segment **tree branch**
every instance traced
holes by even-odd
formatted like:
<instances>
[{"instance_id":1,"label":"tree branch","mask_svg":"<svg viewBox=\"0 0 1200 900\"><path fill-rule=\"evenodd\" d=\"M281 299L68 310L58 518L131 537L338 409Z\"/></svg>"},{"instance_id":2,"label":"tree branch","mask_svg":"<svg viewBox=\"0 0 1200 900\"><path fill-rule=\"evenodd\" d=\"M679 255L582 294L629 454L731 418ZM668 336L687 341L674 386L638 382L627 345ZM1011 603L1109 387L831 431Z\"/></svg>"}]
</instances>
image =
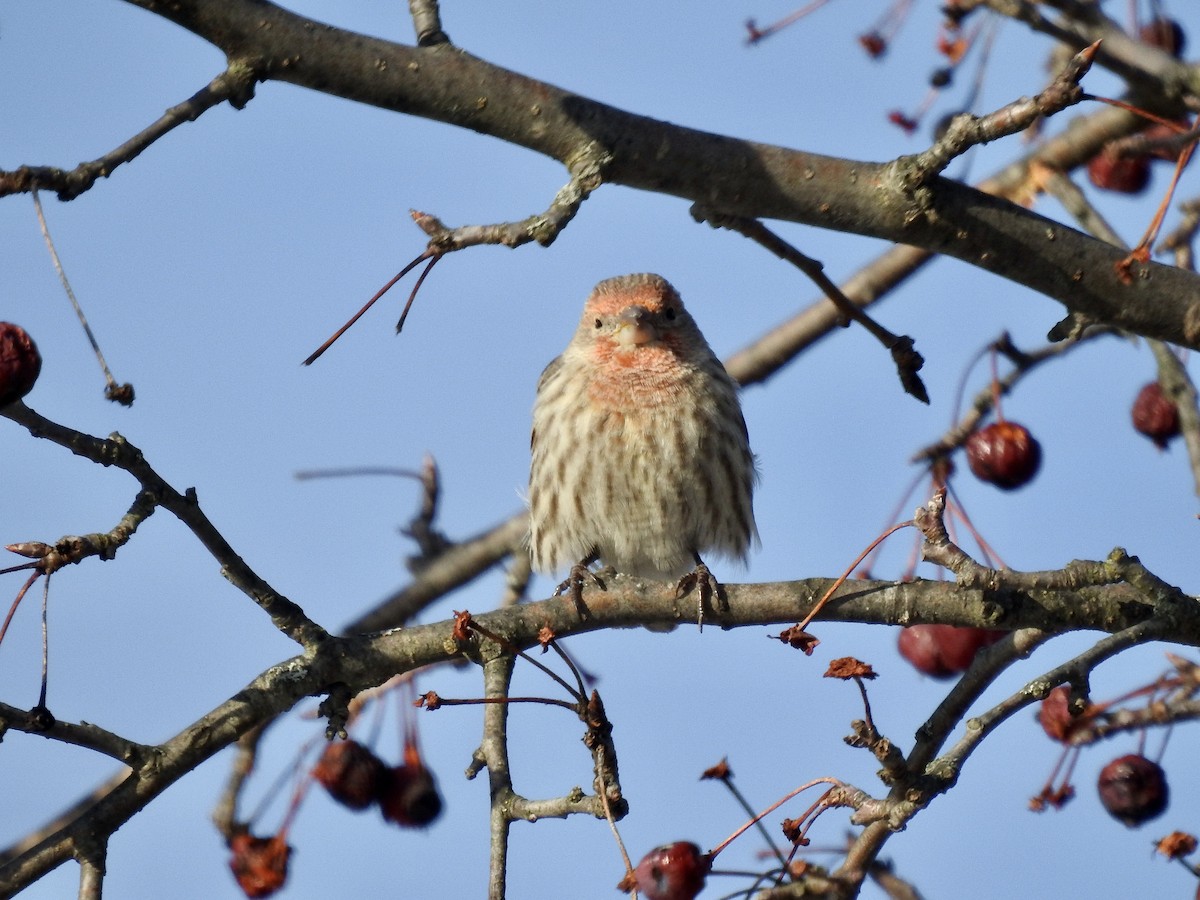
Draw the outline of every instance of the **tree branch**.
<instances>
[{"instance_id":1,"label":"tree branch","mask_svg":"<svg viewBox=\"0 0 1200 900\"><path fill-rule=\"evenodd\" d=\"M50 739L96 751L129 766L138 766L153 756L153 747L132 741L90 723L83 722L78 725L56 720L47 727L35 714L23 711L4 703L0 703L0 736L9 729L32 734L37 734Z\"/></svg>"},{"instance_id":2,"label":"tree branch","mask_svg":"<svg viewBox=\"0 0 1200 900\"><path fill-rule=\"evenodd\" d=\"M90 189L100 177L109 177L117 167L133 160L156 141L180 125L196 120L206 111L227 101L236 109L242 109L253 97L255 84L260 79L253 66L245 62L231 62L228 68L186 101L168 109L157 121L107 154L69 170L46 166L22 166L11 172L0 171L0 197L16 193L25 193L41 188L55 191L60 200L69 201Z\"/></svg>"},{"instance_id":3,"label":"tree branch","mask_svg":"<svg viewBox=\"0 0 1200 900\"><path fill-rule=\"evenodd\" d=\"M255 78L284 81L371 105L444 122L488 134L556 159L573 171L579 159L607 158L604 181L699 201L716 210L743 217L781 219L906 243L955 257L1036 290L1093 319L1186 346L1200 347L1200 280L1194 274L1149 262L1132 284L1123 284L1114 269L1119 251L1015 205L938 177L916 193L906 191L902 166L843 160L707 133L632 114L487 63L445 43L429 47L403 46L317 23L260 0L227 0L223 2L128 0L186 28L223 50L230 59L254 61Z\"/></svg>"},{"instance_id":4,"label":"tree branch","mask_svg":"<svg viewBox=\"0 0 1200 900\"><path fill-rule=\"evenodd\" d=\"M186 525L221 565L223 575L258 604L284 634L306 647L315 646L327 636L323 628L309 620L300 607L276 591L250 568L228 543L200 508L193 488L181 494L168 484L145 460L140 450L115 432L107 440L90 436L48 420L19 400L0 409L1 415L23 426L35 437L44 438L100 465L117 467L131 474L156 503L169 511Z\"/></svg>"},{"instance_id":5,"label":"tree branch","mask_svg":"<svg viewBox=\"0 0 1200 900\"><path fill-rule=\"evenodd\" d=\"M450 659L459 652L449 621L358 637L329 637L309 652L276 665L152 752L135 777L126 778L76 816L32 846L0 854L0 894L15 892L73 856L81 840L113 832L175 781L261 723L282 714L304 698L337 688L349 696L398 674ZM1121 568L1130 582L1037 588L1047 578L1015 578L1019 586L1008 587L1002 578L984 587L965 588L944 582L855 582L852 590L830 601L819 616L823 620L895 625L921 622L1063 631L1078 629L1120 631L1140 625L1180 644L1200 646L1200 604L1165 585L1138 566ZM607 581L608 591L587 591L588 618L584 621L571 598L558 598L521 605L473 617L478 623L522 649L536 645L547 627L559 638L609 628L644 626L660 629L682 624L673 586L617 576ZM788 623L815 604L832 582L826 578L794 582L747 585L726 584L728 607L714 611L714 618L725 627Z\"/></svg>"}]
</instances>

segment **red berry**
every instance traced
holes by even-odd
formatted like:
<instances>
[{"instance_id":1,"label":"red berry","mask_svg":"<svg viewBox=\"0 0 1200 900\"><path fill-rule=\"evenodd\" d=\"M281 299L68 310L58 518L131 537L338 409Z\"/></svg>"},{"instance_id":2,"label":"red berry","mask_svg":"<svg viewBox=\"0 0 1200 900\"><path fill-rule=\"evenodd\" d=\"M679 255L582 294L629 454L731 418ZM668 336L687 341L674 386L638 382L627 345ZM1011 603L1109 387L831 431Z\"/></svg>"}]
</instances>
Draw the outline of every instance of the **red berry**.
<instances>
[{"instance_id":1,"label":"red berry","mask_svg":"<svg viewBox=\"0 0 1200 900\"><path fill-rule=\"evenodd\" d=\"M0 408L25 396L33 387L40 372L42 361L36 346L26 331L18 325L6 322L0 322Z\"/></svg>"},{"instance_id":2,"label":"red berry","mask_svg":"<svg viewBox=\"0 0 1200 900\"><path fill-rule=\"evenodd\" d=\"M903 628L898 639L898 645L901 655L920 672L935 678L949 678L964 671L969 667L978 651L1002 638L1006 632L972 627L961 627L939 624L920 624Z\"/></svg>"},{"instance_id":3,"label":"red berry","mask_svg":"<svg viewBox=\"0 0 1200 900\"><path fill-rule=\"evenodd\" d=\"M352 809L363 810L377 799L380 782L387 767L370 749L353 740L330 742L313 770L313 777L322 784L336 801Z\"/></svg>"},{"instance_id":4,"label":"red berry","mask_svg":"<svg viewBox=\"0 0 1200 900\"><path fill-rule=\"evenodd\" d=\"M1120 156L1108 150L1103 150L1089 161L1087 168L1089 178L1096 187L1111 191L1130 194L1140 193L1148 186L1151 173L1150 157L1146 155L1128 156Z\"/></svg>"},{"instance_id":5,"label":"red berry","mask_svg":"<svg viewBox=\"0 0 1200 900\"><path fill-rule=\"evenodd\" d=\"M287 845L282 835L277 835L267 838L259 837L243 832L233 836L228 845L232 855L229 863L232 873L246 896L250 898L262 898L270 896L282 887L286 881L288 861L292 848Z\"/></svg>"},{"instance_id":6,"label":"red berry","mask_svg":"<svg viewBox=\"0 0 1200 900\"><path fill-rule=\"evenodd\" d=\"M1132 421L1135 430L1149 438L1161 449L1165 449L1169 441L1180 434L1180 425L1177 406L1165 395L1158 381L1154 381L1145 385L1138 394L1131 411Z\"/></svg>"},{"instance_id":7,"label":"red berry","mask_svg":"<svg viewBox=\"0 0 1200 900\"><path fill-rule=\"evenodd\" d=\"M980 479L1006 490L1011 490L1023 486L1033 479L1040 466L1041 458L1040 444L1024 426L1011 421L998 421L972 434L966 441L967 458L971 471Z\"/></svg>"},{"instance_id":8,"label":"red berry","mask_svg":"<svg viewBox=\"0 0 1200 900\"><path fill-rule=\"evenodd\" d=\"M1167 806L1169 793L1164 771L1158 764L1140 755L1130 754L1112 761L1101 771L1098 781L1098 790L1102 804L1111 815L1130 827L1135 827L1162 814Z\"/></svg>"},{"instance_id":9,"label":"red berry","mask_svg":"<svg viewBox=\"0 0 1200 900\"><path fill-rule=\"evenodd\" d=\"M1186 44L1186 36L1180 24L1173 19L1162 17L1157 17L1148 22L1139 29L1139 37L1143 42L1162 50L1176 57L1180 57Z\"/></svg>"},{"instance_id":10,"label":"red berry","mask_svg":"<svg viewBox=\"0 0 1200 900\"><path fill-rule=\"evenodd\" d=\"M1079 726L1090 719L1087 709L1078 715L1072 715L1070 708L1070 688L1066 685L1060 685L1052 690L1042 701L1037 716L1038 720L1046 734L1053 740L1067 744Z\"/></svg>"},{"instance_id":11,"label":"red berry","mask_svg":"<svg viewBox=\"0 0 1200 900\"><path fill-rule=\"evenodd\" d=\"M443 804L432 772L419 762L407 763L385 770L379 784L377 797L383 817L388 821L403 827L421 828L431 824L440 814Z\"/></svg>"},{"instance_id":12,"label":"red berry","mask_svg":"<svg viewBox=\"0 0 1200 900\"><path fill-rule=\"evenodd\" d=\"M1147 152L1152 159L1165 161L1173 164L1177 162L1181 146L1178 136L1182 133L1168 125L1156 122L1141 132L1141 137L1146 141L1152 143L1162 142L1156 147L1147 147ZM1190 122L1185 118L1178 121L1186 130L1190 129Z\"/></svg>"},{"instance_id":13,"label":"red berry","mask_svg":"<svg viewBox=\"0 0 1200 900\"><path fill-rule=\"evenodd\" d=\"M679 841L658 847L646 854L633 871L633 884L622 889L636 887L645 900L693 900L704 887L706 878L711 868L711 858L702 852L696 844L685 841ZM621 885L626 885L628 878Z\"/></svg>"},{"instance_id":14,"label":"red berry","mask_svg":"<svg viewBox=\"0 0 1200 900\"><path fill-rule=\"evenodd\" d=\"M859 43L871 58L876 59L882 56L886 53L888 46L885 38L877 32L873 31L859 35L858 39Z\"/></svg>"}]
</instances>

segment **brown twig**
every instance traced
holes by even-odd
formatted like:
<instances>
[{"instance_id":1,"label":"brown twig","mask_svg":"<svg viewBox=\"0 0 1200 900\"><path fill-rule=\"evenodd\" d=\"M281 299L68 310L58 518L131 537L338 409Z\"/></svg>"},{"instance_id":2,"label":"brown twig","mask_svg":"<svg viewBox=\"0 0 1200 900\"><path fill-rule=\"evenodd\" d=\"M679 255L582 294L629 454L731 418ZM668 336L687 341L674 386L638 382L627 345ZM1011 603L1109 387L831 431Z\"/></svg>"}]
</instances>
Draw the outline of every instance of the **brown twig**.
<instances>
[{"instance_id":1,"label":"brown twig","mask_svg":"<svg viewBox=\"0 0 1200 900\"><path fill-rule=\"evenodd\" d=\"M979 117L965 112L955 117L943 135L926 151L897 161L896 165L905 189L911 191L926 184L971 147L1022 131L1039 121L1080 102L1085 96L1079 83L1090 68L1100 45L1097 41L1074 56L1046 89L1032 98L1020 98L989 114Z\"/></svg>"},{"instance_id":2,"label":"brown twig","mask_svg":"<svg viewBox=\"0 0 1200 900\"><path fill-rule=\"evenodd\" d=\"M118 166L130 162L159 139L180 125L193 121L212 108L228 101L235 109L242 109L253 97L256 83L265 77L249 59L231 59L228 68L186 101L170 108L154 123L113 150L93 161L82 163L70 171L46 166L22 166L11 172L0 171L0 197L16 193L30 192L40 188L55 191L61 201L69 201L90 189L99 178L109 176Z\"/></svg>"},{"instance_id":3,"label":"brown twig","mask_svg":"<svg viewBox=\"0 0 1200 900\"><path fill-rule=\"evenodd\" d=\"M91 346L103 373L106 385L105 394L107 399L112 400L126 406L131 406L134 398L134 390L132 384L118 385L109 368L96 338L71 286L66 274L47 224L36 186L31 191L38 223L57 275Z\"/></svg>"},{"instance_id":4,"label":"brown twig","mask_svg":"<svg viewBox=\"0 0 1200 900\"><path fill-rule=\"evenodd\" d=\"M772 232L759 221L718 212L698 202L691 207L691 215L697 222L706 222L716 228L727 228L753 240L780 258L797 267L821 289L845 319L858 322L890 352L896 365L901 383L905 391L925 404L929 402L928 393L918 373L925 361L915 349L912 338L905 335L897 336L881 326L845 295L837 285L825 274L821 263L807 256Z\"/></svg>"},{"instance_id":5,"label":"brown twig","mask_svg":"<svg viewBox=\"0 0 1200 900\"><path fill-rule=\"evenodd\" d=\"M431 47L441 44L450 43L450 39L442 28L438 0L409 0L409 8L417 38L417 45L421 47Z\"/></svg>"},{"instance_id":6,"label":"brown twig","mask_svg":"<svg viewBox=\"0 0 1200 900\"><path fill-rule=\"evenodd\" d=\"M909 461L916 463L930 463L948 456L965 442L995 405L996 397L1006 395L1024 378L1042 364L1072 351L1080 343L1113 333L1105 327L1093 327L1076 335L1031 351L1022 351L1014 345L1006 333L989 346L1013 362L1012 370L980 390L965 413L941 438L913 454Z\"/></svg>"},{"instance_id":7,"label":"brown twig","mask_svg":"<svg viewBox=\"0 0 1200 900\"><path fill-rule=\"evenodd\" d=\"M326 631L306 616L300 607L276 591L238 555L203 512L193 489L182 494L169 485L148 463L140 450L116 432L106 439L90 436L46 419L19 400L0 409L0 415L24 427L35 437L46 439L100 465L114 466L127 472L137 480L143 489L134 505L152 502L169 511L182 522L221 565L224 576L257 603L271 618L277 628L287 636L307 647L314 647L327 637Z\"/></svg>"}]
</instances>

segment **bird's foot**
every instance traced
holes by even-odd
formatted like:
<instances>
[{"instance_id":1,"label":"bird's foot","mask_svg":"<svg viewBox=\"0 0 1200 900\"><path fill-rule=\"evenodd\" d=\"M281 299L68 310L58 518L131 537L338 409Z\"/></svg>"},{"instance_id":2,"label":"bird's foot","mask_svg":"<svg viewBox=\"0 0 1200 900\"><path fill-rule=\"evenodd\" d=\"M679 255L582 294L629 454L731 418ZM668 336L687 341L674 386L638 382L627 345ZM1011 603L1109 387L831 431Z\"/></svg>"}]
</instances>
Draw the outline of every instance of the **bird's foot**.
<instances>
[{"instance_id":1,"label":"bird's foot","mask_svg":"<svg viewBox=\"0 0 1200 900\"><path fill-rule=\"evenodd\" d=\"M572 567L568 576L555 590L554 595L558 596L569 593L579 615L584 619L589 618L590 614L583 600L583 591L585 583L590 579L601 590L607 590L605 582L594 572L587 568L593 560L587 559L576 564Z\"/></svg>"},{"instance_id":2,"label":"bird's foot","mask_svg":"<svg viewBox=\"0 0 1200 900\"><path fill-rule=\"evenodd\" d=\"M711 572L705 563L696 555L696 567L679 580L676 587L676 600L681 599L694 589L698 592L697 620L699 628L703 630L705 607L715 596L722 608L726 608L724 588Z\"/></svg>"}]
</instances>

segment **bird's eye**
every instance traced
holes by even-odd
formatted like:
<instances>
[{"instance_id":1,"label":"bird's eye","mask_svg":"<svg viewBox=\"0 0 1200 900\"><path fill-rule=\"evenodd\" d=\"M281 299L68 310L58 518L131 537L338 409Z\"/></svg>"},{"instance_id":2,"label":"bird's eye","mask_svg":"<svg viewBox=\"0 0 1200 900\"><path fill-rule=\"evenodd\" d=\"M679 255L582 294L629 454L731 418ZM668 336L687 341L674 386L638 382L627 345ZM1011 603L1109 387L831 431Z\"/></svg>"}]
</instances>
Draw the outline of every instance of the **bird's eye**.
<instances>
[{"instance_id":1,"label":"bird's eye","mask_svg":"<svg viewBox=\"0 0 1200 900\"><path fill-rule=\"evenodd\" d=\"M664 315L667 320L674 320L677 314L675 308L669 306L665 311Z\"/></svg>"},{"instance_id":2,"label":"bird's eye","mask_svg":"<svg viewBox=\"0 0 1200 900\"><path fill-rule=\"evenodd\" d=\"M594 325L596 329L602 328L603 324L602 320L599 318L594 319Z\"/></svg>"}]
</instances>

